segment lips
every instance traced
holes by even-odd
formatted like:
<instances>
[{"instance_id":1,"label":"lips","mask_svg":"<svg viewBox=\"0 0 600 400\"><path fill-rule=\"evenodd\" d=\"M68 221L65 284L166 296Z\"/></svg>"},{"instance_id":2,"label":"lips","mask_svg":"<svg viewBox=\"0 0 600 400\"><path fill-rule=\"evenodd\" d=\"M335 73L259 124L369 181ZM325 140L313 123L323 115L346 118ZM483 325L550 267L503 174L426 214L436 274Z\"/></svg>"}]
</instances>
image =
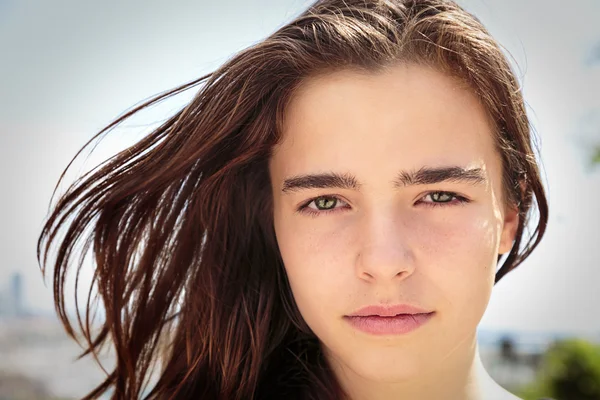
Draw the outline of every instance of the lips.
<instances>
[{"instance_id":1,"label":"lips","mask_svg":"<svg viewBox=\"0 0 600 400\"><path fill-rule=\"evenodd\" d=\"M372 335L395 335L406 334L415 330L429 321L435 313L423 314L402 314L394 316L348 316L344 318L352 327L356 329Z\"/></svg>"},{"instance_id":2,"label":"lips","mask_svg":"<svg viewBox=\"0 0 600 400\"><path fill-rule=\"evenodd\" d=\"M388 305L381 304L377 305L371 305L358 309L347 317L367 317L371 316L388 317L393 317L403 315L408 315L429 314L433 312L433 310L429 310L410 304L404 304Z\"/></svg>"}]
</instances>

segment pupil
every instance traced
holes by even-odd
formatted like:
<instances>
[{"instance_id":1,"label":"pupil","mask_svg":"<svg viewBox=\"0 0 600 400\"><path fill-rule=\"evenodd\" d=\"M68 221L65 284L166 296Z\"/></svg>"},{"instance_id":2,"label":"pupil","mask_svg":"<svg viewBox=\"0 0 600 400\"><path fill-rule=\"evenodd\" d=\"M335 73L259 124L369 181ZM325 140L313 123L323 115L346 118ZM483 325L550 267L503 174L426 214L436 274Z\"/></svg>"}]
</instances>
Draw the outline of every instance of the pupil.
<instances>
[{"instance_id":1,"label":"pupil","mask_svg":"<svg viewBox=\"0 0 600 400\"><path fill-rule=\"evenodd\" d=\"M441 193L437 192L439 193L434 193L432 197L434 200L435 201L440 201L445 202L450 200L450 198L449 194L445 193Z\"/></svg>"},{"instance_id":2,"label":"pupil","mask_svg":"<svg viewBox=\"0 0 600 400\"><path fill-rule=\"evenodd\" d=\"M323 209L323 208L327 209L331 207L331 206L335 204L335 199L331 198L321 198L316 201L318 208Z\"/></svg>"}]
</instances>

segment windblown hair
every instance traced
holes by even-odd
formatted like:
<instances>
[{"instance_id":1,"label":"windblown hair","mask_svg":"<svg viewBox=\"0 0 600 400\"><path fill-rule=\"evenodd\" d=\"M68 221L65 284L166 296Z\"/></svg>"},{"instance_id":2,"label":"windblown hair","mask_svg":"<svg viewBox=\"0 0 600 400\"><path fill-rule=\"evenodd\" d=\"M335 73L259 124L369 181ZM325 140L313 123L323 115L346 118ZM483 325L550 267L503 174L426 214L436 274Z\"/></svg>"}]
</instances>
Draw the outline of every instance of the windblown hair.
<instances>
[{"instance_id":1,"label":"windblown hair","mask_svg":"<svg viewBox=\"0 0 600 400\"><path fill-rule=\"evenodd\" d=\"M496 282L524 261L543 237L548 217L548 207L533 149L534 142L519 84L503 51L477 19L450 0L321 0L258 44L241 51L214 72L162 94L129 111L98 133L86 147L135 113L190 88L200 85L195 97L186 106L136 144L104 162L72 184L58 200L48 218L38 242L38 257L44 276L52 266L56 310L71 338L82 340L65 307L65 279L75 263L78 278L85 254L92 254L95 268L84 317L77 308L77 323L86 349L81 356L94 356L105 343L113 347L117 362L104 381L84 398L93 399L109 393L113 399L342 399L345 395L321 353L318 340L302 318L294 302L274 233L272 193L268 165L274 146L280 141L286 107L297 87L309 76L346 69L373 73L402 62L432 67L464 82L478 96L494 125L496 147L502 159L505 200L519 209L520 221L514 245L496 274ZM99 300L106 314L98 328L90 323L93 300ZM534 229L524 229L531 224L535 200L539 214Z\"/></svg>"}]
</instances>

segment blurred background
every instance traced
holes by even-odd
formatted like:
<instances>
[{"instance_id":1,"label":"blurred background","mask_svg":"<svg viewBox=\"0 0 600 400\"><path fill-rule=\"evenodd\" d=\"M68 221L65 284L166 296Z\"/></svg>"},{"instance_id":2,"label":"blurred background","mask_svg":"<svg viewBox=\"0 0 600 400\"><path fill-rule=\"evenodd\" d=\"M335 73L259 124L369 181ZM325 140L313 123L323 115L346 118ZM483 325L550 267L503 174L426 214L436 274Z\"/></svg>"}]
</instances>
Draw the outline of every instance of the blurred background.
<instances>
[{"instance_id":1,"label":"blurred background","mask_svg":"<svg viewBox=\"0 0 600 400\"><path fill-rule=\"evenodd\" d=\"M159 2L0 0L0 255L0 399L77 399L99 383L104 373L91 359L74 360L81 349L67 337L54 316L51 279L42 280L34 249L57 179L76 152L105 125L143 100L212 71L234 53L262 39L306 8L312 2L297 0L242 0ZM499 282L478 331L483 362L497 382L527 400L547 396L560 400L600 399L600 315L599 306L600 264L597 258L600 191L600 0L549 1L545 0L464 0L458 2L477 16L509 53L525 94L531 119L537 133L544 178L550 205L550 220L545 238L529 259ZM67 175L67 183L104 159L132 144L193 97L194 90L181 94L130 119L102 141L91 155L86 151ZM113 357L109 352L102 357L103 366L110 369ZM82 272L84 282L90 280L91 268Z\"/></svg>"}]
</instances>

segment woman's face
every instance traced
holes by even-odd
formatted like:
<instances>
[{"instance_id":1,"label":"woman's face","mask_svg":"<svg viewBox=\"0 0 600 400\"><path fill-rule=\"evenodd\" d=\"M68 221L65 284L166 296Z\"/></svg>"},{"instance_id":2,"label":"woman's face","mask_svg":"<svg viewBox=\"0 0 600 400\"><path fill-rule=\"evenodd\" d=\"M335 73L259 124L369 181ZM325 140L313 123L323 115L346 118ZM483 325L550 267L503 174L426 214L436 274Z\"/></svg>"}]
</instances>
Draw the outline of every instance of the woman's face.
<instances>
[{"instance_id":1,"label":"woman's face","mask_svg":"<svg viewBox=\"0 0 600 400\"><path fill-rule=\"evenodd\" d=\"M456 80L429 68L412 65L399 65L382 73L364 74L344 70L304 81L287 109L283 140L275 150L270 166L274 203L274 225L278 243L295 301L305 321L320 340L327 356L341 369L368 379L392 381L409 378L440 364L464 345L472 346L477 326L486 309L494 282L497 256L510 250L518 222L517 213L502 202L502 163L495 149L492 128L483 108L474 95ZM412 304L435 313L427 323L408 333L377 335L358 330L345 317L363 306L381 304Z\"/></svg>"}]
</instances>

